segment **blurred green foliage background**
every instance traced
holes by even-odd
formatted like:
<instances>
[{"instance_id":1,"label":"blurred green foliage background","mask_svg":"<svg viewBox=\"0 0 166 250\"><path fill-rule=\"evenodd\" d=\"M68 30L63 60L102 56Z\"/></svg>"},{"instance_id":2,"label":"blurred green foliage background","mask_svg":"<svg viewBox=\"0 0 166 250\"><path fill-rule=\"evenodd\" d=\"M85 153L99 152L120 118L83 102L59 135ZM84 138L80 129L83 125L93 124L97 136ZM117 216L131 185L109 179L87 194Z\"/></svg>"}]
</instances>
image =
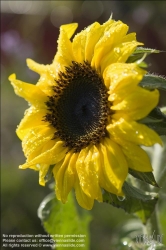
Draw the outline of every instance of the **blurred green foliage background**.
<instances>
[{"instance_id":1,"label":"blurred green foliage background","mask_svg":"<svg viewBox=\"0 0 166 250\"><path fill-rule=\"evenodd\" d=\"M37 215L37 210L41 202L50 191L48 187L39 186L38 181L38 173L29 169L20 171L17 167L25 161L20 142L15 133L16 128L23 116L25 110L28 106L24 100L15 95L13 90L8 80L8 76L12 73L16 73L18 78L24 81L32 83L36 83L38 78L37 74L29 70L26 65L26 58L31 58L39 63L46 64L50 64L56 52L57 44L57 40L59 33L59 26L66 23L75 22L79 23L78 31L80 31L90 24L95 21L102 23L107 21L112 12L114 20L121 20L130 26L129 32L137 32L137 40L144 43L146 47L162 50L166 50L166 1L1 1L1 89L2 93L1 132L1 207L1 233L10 234L44 234L44 230ZM114 247L113 244L119 241L125 234L122 229L129 220L133 220L128 229L132 228L136 228L134 217L127 214L123 211L112 207L106 204L96 203L92 211L94 218L90 225L91 237L91 250L104 250L123 249ZM166 75L166 53L152 55L146 60L149 66L148 71L162 75ZM159 206L159 214L162 226L162 233L165 234L163 238L166 244L166 222L165 217L166 211L164 199L166 200L163 192L163 201L161 200ZM161 92L160 106L166 105L165 93Z\"/></svg>"}]
</instances>

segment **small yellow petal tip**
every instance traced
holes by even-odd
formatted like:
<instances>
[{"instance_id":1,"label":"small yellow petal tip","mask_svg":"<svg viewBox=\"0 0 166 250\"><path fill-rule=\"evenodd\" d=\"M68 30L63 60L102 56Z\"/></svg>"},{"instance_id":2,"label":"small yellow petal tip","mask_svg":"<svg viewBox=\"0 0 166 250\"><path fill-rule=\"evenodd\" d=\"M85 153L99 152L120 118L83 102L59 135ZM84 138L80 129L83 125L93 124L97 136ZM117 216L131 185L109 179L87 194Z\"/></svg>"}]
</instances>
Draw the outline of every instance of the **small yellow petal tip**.
<instances>
[{"instance_id":1,"label":"small yellow petal tip","mask_svg":"<svg viewBox=\"0 0 166 250\"><path fill-rule=\"evenodd\" d=\"M16 79L16 74L14 73L12 74L7 78L9 79L7 80L12 81Z\"/></svg>"},{"instance_id":2,"label":"small yellow petal tip","mask_svg":"<svg viewBox=\"0 0 166 250\"><path fill-rule=\"evenodd\" d=\"M27 65L29 65L32 61L33 63L33 60L29 58L27 58L26 61Z\"/></svg>"},{"instance_id":3,"label":"small yellow petal tip","mask_svg":"<svg viewBox=\"0 0 166 250\"><path fill-rule=\"evenodd\" d=\"M19 169L26 169L21 165L19 165Z\"/></svg>"}]
</instances>

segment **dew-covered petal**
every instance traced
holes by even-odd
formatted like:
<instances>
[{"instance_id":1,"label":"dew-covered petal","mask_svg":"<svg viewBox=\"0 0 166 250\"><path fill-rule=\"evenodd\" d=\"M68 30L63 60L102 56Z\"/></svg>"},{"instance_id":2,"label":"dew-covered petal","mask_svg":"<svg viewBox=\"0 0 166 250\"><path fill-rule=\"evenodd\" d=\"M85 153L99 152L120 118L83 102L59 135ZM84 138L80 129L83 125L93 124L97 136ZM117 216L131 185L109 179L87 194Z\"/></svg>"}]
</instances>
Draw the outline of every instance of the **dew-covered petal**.
<instances>
[{"instance_id":1,"label":"dew-covered petal","mask_svg":"<svg viewBox=\"0 0 166 250\"><path fill-rule=\"evenodd\" d=\"M81 187L84 193L93 199L98 199L96 200L102 201L102 194L99 185L99 167L100 169L99 162L99 154L95 147L96 146L89 146L89 147L82 149L80 153L79 154L76 164L76 168Z\"/></svg>"},{"instance_id":2,"label":"dew-covered petal","mask_svg":"<svg viewBox=\"0 0 166 250\"><path fill-rule=\"evenodd\" d=\"M114 22L116 21L111 20L111 22L109 25L105 27L103 36L102 37L98 42L95 47L94 54L94 56L92 60L92 66L96 68L97 70L100 69L101 63L102 58L106 55L118 44L119 44L122 39L126 34L128 30L128 26L120 21Z\"/></svg>"},{"instance_id":3,"label":"dew-covered petal","mask_svg":"<svg viewBox=\"0 0 166 250\"><path fill-rule=\"evenodd\" d=\"M39 75L46 74L48 70L48 67L49 65L40 64L31 59L27 58L29 59L26 59L27 65L31 70L39 74Z\"/></svg>"},{"instance_id":4,"label":"dew-covered petal","mask_svg":"<svg viewBox=\"0 0 166 250\"><path fill-rule=\"evenodd\" d=\"M107 126L107 130L110 134L110 136L121 138L124 140L135 143L135 144L140 145L151 146L155 144L156 143L158 143L162 145L162 142L160 138L156 132L146 126L146 125L138 123L134 121L128 121L121 118L121 119L114 123Z\"/></svg>"},{"instance_id":5,"label":"dew-covered petal","mask_svg":"<svg viewBox=\"0 0 166 250\"><path fill-rule=\"evenodd\" d=\"M138 45L142 45L143 44L135 41L130 41L132 42L127 42L118 44L109 52L102 58L101 63L101 75L105 69L111 64L116 63L121 63L126 62L128 58L134 51Z\"/></svg>"},{"instance_id":6,"label":"dew-covered petal","mask_svg":"<svg viewBox=\"0 0 166 250\"><path fill-rule=\"evenodd\" d=\"M73 53L75 57L75 61L80 62L78 63L83 63L83 61L88 61L90 62L94 53L94 48L100 37L102 33L103 32L100 24L96 22L95 22L79 33L74 37L72 45L73 51Z\"/></svg>"},{"instance_id":7,"label":"dew-covered petal","mask_svg":"<svg viewBox=\"0 0 166 250\"><path fill-rule=\"evenodd\" d=\"M77 176L75 186L75 193L78 204L82 207L88 210L91 210L93 206L94 202L94 199L91 198L84 193L80 185L80 182Z\"/></svg>"},{"instance_id":8,"label":"dew-covered petal","mask_svg":"<svg viewBox=\"0 0 166 250\"><path fill-rule=\"evenodd\" d=\"M26 136L30 129L34 128L35 127L43 125L44 126L47 124L45 123L47 122L43 121L44 117L46 114L46 110L44 109L38 109L33 106L30 107L30 108L25 111L24 116L19 125L17 128L16 132L18 136L22 141L25 136Z\"/></svg>"},{"instance_id":9,"label":"dew-covered petal","mask_svg":"<svg viewBox=\"0 0 166 250\"><path fill-rule=\"evenodd\" d=\"M37 83L37 85L46 95L50 95L53 94L52 87L56 85L56 81L55 80L58 76L59 70L53 64L49 65L45 65L37 63L34 61L30 59L27 59L27 64L29 68L40 75L40 77Z\"/></svg>"},{"instance_id":10,"label":"dew-covered petal","mask_svg":"<svg viewBox=\"0 0 166 250\"><path fill-rule=\"evenodd\" d=\"M137 64L133 63L129 64L123 63L115 63L113 64L112 64L106 68L103 74L104 82L107 87L109 90L109 101L113 101L118 98L118 99L122 100L126 95L133 91L140 81L142 80L143 76L146 72L137 66Z\"/></svg>"},{"instance_id":11,"label":"dew-covered petal","mask_svg":"<svg viewBox=\"0 0 166 250\"><path fill-rule=\"evenodd\" d=\"M137 171L144 172L149 172L153 171L150 161L150 160L147 154L141 147L136 145L136 144L123 140L119 139L116 139L116 142L120 145L123 152L125 156L128 163L129 168L131 168Z\"/></svg>"},{"instance_id":12,"label":"dew-covered petal","mask_svg":"<svg viewBox=\"0 0 166 250\"><path fill-rule=\"evenodd\" d=\"M77 27L77 24L75 23L71 24L63 25L60 27L60 34L58 40L58 48L57 53L55 56L53 63L54 67L58 69L58 71L63 71L65 66L69 66L74 59L72 47L72 44L70 40L71 35L72 35Z\"/></svg>"},{"instance_id":13,"label":"dew-covered petal","mask_svg":"<svg viewBox=\"0 0 166 250\"><path fill-rule=\"evenodd\" d=\"M32 84L26 83L22 81L16 79L16 75L14 74L13 74L9 76L9 79L14 88L16 94L22 97L33 105L39 108L44 108L46 106L45 103L47 101L47 97L43 91L37 86Z\"/></svg>"},{"instance_id":14,"label":"dew-covered petal","mask_svg":"<svg viewBox=\"0 0 166 250\"><path fill-rule=\"evenodd\" d=\"M136 33L134 32L132 33L126 34L122 39L122 43L131 42L136 42ZM142 45L143 45L143 43L139 43Z\"/></svg>"},{"instance_id":15,"label":"dew-covered petal","mask_svg":"<svg viewBox=\"0 0 166 250\"><path fill-rule=\"evenodd\" d=\"M73 42L73 52L75 56L75 60L79 62L83 62L84 60L90 62L91 62L92 58L94 54L94 49L97 43L103 34L105 28L97 22L96 22L89 26L74 37Z\"/></svg>"},{"instance_id":16,"label":"dew-covered petal","mask_svg":"<svg viewBox=\"0 0 166 250\"><path fill-rule=\"evenodd\" d=\"M54 130L47 126L38 126L31 129L29 129L29 130L24 138L23 137L22 144L23 149L25 156L29 159L27 160L31 160L34 158L39 154L41 154L41 150L50 140L51 142L54 134Z\"/></svg>"},{"instance_id":17,"label":"dew-covered petal","mask_svg":"<svg viewBox=\"0 0 166 250\"><path fill-rule=\"evenodd\" d=\"M116 98L111 107L111 109L115 111L114 120L117 114L119 118L118 110L121 114L121 117L128 117L128 119L138 120L143 118L148 115L150 111L154 108L155 108L158 103L159 99L159 94L158 90L149 91L138 86L137 86L133 92L129 94L126 93L126 97L121 101L118 100L122 98ZM118 97L118 90L117 92L116 91ZM123 110L123 115L122 113Z\"/></svg>"},{"instance_id":18,"label":"dew-covered petal","mask_svg":"<svg viewBox=\"0 0 166 250\"><path fill-rule=\"evenodd\" d=\"M75 57L75 61L79 62L77 63L82 63L84 60L85 56L84 52L85 54L85 48L86 36L85 32L81 32L83 33L80 33L74 37L72 45L73 51L73 53Z\"/></svg>"},{"instance_id":19,"label":"dew-covered petal","mask_svg":"<svg viewBox=\"0 0 166 250\"><path fill-rule=\"evenodd\" d=\"M107 138L105 138L103 143L104 144L100 143L100 148L101 166L100 185L105 189L110 192L118 195L122 194L122 186L125 180L128 173L128 166L124 155L122 151L118 145L114 142L111 140Z\"/></svg>"},{"instance_id":20,"label":"dew-covered petal","mask_svg":"<svg viewBox=\"0 0 166 250\"><path fill-rule=\"evenodd\" d=\"M96 22L94 23L88 27L87 28L87 35L85 47L85 61L87 61L91 62L92 58L94 54L94 48L100 38L103 33L103 30L102 26L98 23Z\"/></svg>"},{"instance_id":21,"label":"dew-covered petal","mask_svg":"<svg viewBox=\"0 0 166 250\"><path fill-rule=\"evenodd\" d=\"M45 176L47 175L50 165L48 164L40 164L39 167L39 184L43 186L45 186L45 181L46 183Z\"/></svg>"},{"instance_id":22,"label":"dew-covered petal","mask_svg":"<svg viewBox=\"0 0 166 250\"><path fill-rule=\"evenodd\" d=\"M66 152L67 149L63 147L63 144L65 144L61 141L55 141L54 145L49 149L46 151L45 151L38 155L30 161L28 161L24 164L19 167L22 169L28 168L36 164L42 164L46 163L50 165L56 164L57 163L62 160L65 156Z\"/></svg>"},{"instance_id":23,"label":"dew-covered petal","mask_svg":"<svg viewBox=\"0 0 166 250\"><path fill-rule=\"evenodd\" d=\"M73 50L74 58L75 56L75 61L80 62L78 63L82 63L85 59L85 47L87 35L87 33L86 29L82 31L76 35L75 36L73 40L72 46Z\"/></svg>"},{"instance_id":24,"label":"dew-covered petal","mask_svg":"<svg viewBox=\"0 0 166 250\"><path fill-rule=\"evenodd\" d=\"M61 25L60 30L61 31L62 30L66 32L68 39L70 39L74 33L78 26L78 23L70 23L72 24L67 24Z\"/></svg>"},{"instance_id":25,"label":"dew-covered petal","mask_svg":"<svg viewBox=\"0 0 166 250\"><path fill-rule=\"evenodd\" d=\"M74 187L75 183L76 175L75 164L77 160L78 154L79 153L73 153L73 151L69 151L71 152L68 152L62 164L61 162L60 165L62 166L58 167L59 166L54 167L53 172L57 170L55 169L58 168L58 169L57 173L54 174L56 181L56 194L58 199L65 203L67 199L67 197L72 188Z\"/></svg>"}]
</instances>

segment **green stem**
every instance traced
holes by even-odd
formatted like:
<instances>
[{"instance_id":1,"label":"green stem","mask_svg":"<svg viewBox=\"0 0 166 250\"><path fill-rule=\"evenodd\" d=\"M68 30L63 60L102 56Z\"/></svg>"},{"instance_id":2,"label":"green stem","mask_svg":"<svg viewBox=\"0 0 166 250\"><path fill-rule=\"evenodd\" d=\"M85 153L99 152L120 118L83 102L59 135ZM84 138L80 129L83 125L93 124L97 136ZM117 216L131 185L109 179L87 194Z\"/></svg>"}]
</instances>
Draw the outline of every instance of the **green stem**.
<instances>
[{"instance_id":1,"label":"green stem","mask_svg":"<svg viewBox=\"0 0 166 250\"><path fill-rule=\"evenodd\" d=\"M145 233L149 236L154 236L154 239L156 239L156 236L159 235L160 235L160 230L158 220L158 206L156 205L155 209L150 218L149 218L145 227Z\"/></svg>"}]
</instances>

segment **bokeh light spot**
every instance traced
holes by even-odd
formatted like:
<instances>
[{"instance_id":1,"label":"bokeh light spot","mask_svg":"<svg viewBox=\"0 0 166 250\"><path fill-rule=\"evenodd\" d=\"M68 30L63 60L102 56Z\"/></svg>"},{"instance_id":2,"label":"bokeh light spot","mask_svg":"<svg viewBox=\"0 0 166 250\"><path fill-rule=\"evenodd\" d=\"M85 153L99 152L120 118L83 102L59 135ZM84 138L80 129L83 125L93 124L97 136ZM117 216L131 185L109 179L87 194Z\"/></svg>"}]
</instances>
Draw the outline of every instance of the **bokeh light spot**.
<instances>
[{"instance_id":1,"label":"bokeh light spot","mask_svg":"<svg viewBox=\"0 0 166 250\"><path fill-rule=\"evenodd\" d=\"M57 6L56 8L52 10L50 17L52 23L55 27L59 28L62 24L66 24L72 22L73 20L73 15L72 11L69 7L65 6Z\"/></svg>"},{"instance_id":2,"label":"bokeh light spot","mask_svg":"<svg viewBox=\"0 0 166 250\"><path fill-rule=\"evenodd\" d=\"M20 43L20 39L19 34L18 32L14 30L9 30L11 31L8 31L4 33L1 34L1 49L6 52L10 52L9 53L13 50L17 48Z\"/></svg>"},{"instance_id":3,"label":"bokeh light spot","mask_svg":"<svg viewBox=\"0 0 166 250\"><path fill-rule=\"evenodd\" d=\"M32 1L9 1L9 6L12 12L13 12L17 14L25 14L30 11L30 10L32 6Z\"/></svg>"},{"instance_id":4,"label":"bokeh light spot","mask_svg":"<svg viewBox=\"0 0 166 250\"><path fill-rule=\"evenodd\" d=\"M134 10L132 15L134 20L138 23L143 24L147 22L150 18L152 14L152 9L148 7L144 6L141 6L139 7Z\"/></svg>"}]
</instances>

